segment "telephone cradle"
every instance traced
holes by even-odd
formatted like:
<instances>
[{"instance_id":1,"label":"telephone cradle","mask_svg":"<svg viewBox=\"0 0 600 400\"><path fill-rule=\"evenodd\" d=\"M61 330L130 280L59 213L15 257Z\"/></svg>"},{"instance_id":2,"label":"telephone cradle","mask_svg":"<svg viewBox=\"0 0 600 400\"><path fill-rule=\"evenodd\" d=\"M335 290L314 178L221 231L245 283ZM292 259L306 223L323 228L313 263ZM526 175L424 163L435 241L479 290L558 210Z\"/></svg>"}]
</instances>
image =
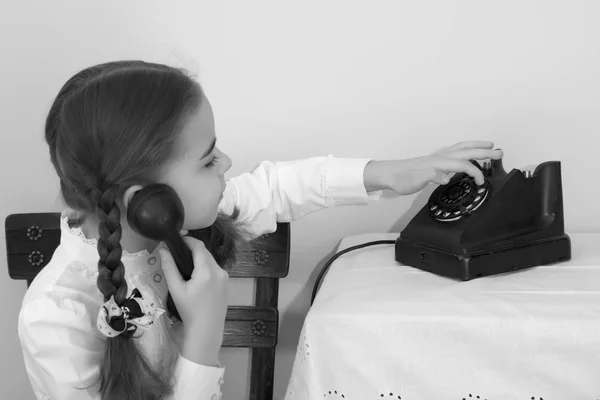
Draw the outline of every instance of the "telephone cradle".
<instances>
[{"instance_id":1,"label":"telephone cradle","mask_svg":"<svg viewBox=\"0 0 600 400\"><path fill-rule=\"evenodd\" d=\"M571 259L571 240L564 230L564 220L561 173L561 162L550 161L539 164L533 172L514 169L508 173L504 170L501 159L488 161L482 164L472 161L484 173L485 183L478 186L472 177L464 173L454 175L448 184L439 186L431 195L428 202L414 217L395 241L395 260L403 264L439 275L465 281L476 278L565 261Z\"/></svg>"}]
</instances>

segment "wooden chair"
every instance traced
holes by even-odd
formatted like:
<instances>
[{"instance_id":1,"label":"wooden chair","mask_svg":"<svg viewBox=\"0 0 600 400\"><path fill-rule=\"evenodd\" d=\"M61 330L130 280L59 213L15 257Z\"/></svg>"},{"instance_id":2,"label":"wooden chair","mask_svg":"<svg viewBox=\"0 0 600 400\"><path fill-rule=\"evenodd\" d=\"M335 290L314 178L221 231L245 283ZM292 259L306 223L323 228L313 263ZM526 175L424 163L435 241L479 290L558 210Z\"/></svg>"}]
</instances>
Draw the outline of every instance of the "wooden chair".
<instances>
[{"instance_id":1,"label":"wooden chair","mask_svg":"<svg viewBox=\"0 0 600 400\"><path fill-rule=\"evenodd\" d=\"M251 348L251 365L250 400L273 400L274 365L278 335L278 303L279 279L287 276L289 267L290 243L290 232L289 223L279 223L276 232L262 236L256 245L246 250L240 250L237 263L228 271L231 278L256 278L254 306L233 306L228 309L225 327L223 347L238 347ZM10 278L17 280L26 280L28 287L39 271L48 263L60 241L60 213L27 213L9 215L5 221L8 267Z\"/></svg>"}]
</instances>

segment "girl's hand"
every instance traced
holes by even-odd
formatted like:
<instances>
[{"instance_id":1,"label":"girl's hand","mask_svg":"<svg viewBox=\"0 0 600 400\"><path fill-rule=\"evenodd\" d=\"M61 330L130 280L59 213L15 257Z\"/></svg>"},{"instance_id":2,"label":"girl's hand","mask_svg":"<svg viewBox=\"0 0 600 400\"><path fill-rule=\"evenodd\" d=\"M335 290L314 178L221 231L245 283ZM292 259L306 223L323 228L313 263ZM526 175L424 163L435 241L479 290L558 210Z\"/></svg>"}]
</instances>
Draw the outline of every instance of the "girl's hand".
<instances>
[{"instance_id":1,"label":"girl's hand","mask_svg":"<svg viewBox=\"0 0 600 400\"><path fill-rule=\"evenodd\" d=\"M482 172L470 162L470 160L501 159L503 154L501 149L493 150L494 142L485 142L471 141L469 142L462 142L435 152L431 155L402 160L378 161L372 161L367 164L364 173L365 188L369 192L386 189L401 195L413 194L421 190L430 183L445 184L449 182L450 175L454 173L466 173L473 177L476 183L480 185L484 183L484 177Z\"/></svg>"},{"instance_id":2,"label":"girl's hand","mask_svg":"<svg viewBox=\"0 0 600 400\"><path fill-rule=\"evenodd\" d=\"M218 265L202 241L189 237L183 237L184 240L192 252L194 263L194 268L191 278L187 282L183 279L169 250L161 246L158 250L161 257L162 269L171 295L183 322L184 334L184 340L182 346L182 356L194 362L205 365L218 365L218 356L223 340L224 326L227 309L228 281L229 277L227 272Z\"/></svg>"}]
</instances>

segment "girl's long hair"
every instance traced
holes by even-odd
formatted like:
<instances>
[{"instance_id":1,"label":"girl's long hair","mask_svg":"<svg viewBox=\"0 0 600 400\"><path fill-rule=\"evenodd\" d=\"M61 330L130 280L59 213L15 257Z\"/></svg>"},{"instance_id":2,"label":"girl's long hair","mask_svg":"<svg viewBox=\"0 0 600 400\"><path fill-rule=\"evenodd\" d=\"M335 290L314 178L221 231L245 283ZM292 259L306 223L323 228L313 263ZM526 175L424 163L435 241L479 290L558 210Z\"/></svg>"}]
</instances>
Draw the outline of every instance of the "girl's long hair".
<instances>
[{"instance_id":1,"label":"girl's long hair","mask_svg":"<svg viewBox=\"0 0 600 400\"><path fill-rule=\"evenodd\" d=\"M45 137L49 147L51 160L60 178L61 192L67 205L85 215L95 215L99 221L98 251L99 255L97 286L107 302L113 295L118 305L122 305L126 298L128 290L122 258L121 235L121 210L117 203L124 190L134 184L149 184L157 168L169 158L173 144L188 116L199 107L203 97L201 86L183 71L168 66L138 61L121 61L97 65L80 71L67 81L60 90L48 114L45 127ZM131 339L122 335L108 339L99 377L101 398L108 400L157 400L171 393L169 383L156 373ZM221 266L234 262L235 249L240 237L235 220L238 215L236 211L232 216L220 215L211 227L189 233L203 241ZM177 309L169 308L171 314L178 316Z\"/></svg>"}]
</instances>

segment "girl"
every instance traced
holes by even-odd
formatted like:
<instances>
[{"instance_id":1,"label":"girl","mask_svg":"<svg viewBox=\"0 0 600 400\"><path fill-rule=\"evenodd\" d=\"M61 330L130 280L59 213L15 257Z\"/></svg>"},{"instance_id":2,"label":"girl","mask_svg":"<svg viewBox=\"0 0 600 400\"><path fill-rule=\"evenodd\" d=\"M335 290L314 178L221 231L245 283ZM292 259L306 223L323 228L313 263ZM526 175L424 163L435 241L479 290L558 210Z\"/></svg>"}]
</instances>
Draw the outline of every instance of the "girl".
<instances>
[{"instance_id":1,"label":"girl","mask_svg":"<svg viewBox=\"0 0 600 400\"><path fill-rule=\"evenodd\" d=\"M262 162L255 170L225 182L224 175L231 165L231 159L217 148L212 109L200 86L184 72L167 66L136 61L120 61L93 66L74 75L60 90L46 118L45 135L53 165L59 177L62 195L68 207L61 219L61 241L49 264L39 273L24 297L18 327L26 368L37 399L71 400L128 399L219 399L224 370L218 362L227 305L227 274L219 267L231 262L239 238L249 239L274 230L278 221L292 221L317 210L344 204L364 204L377 199L380 190L387 189L400 194L415 193L431 182L445 184L450 173L467 172L481 185L484 175L467 160L500 158L502 153L487 142L466 142L428 156L405 160L375 162L367 159L338 159L331 156L281 163ZM151 183L166 183L176 190L185 208L185 228L204 240L185 238L193 253L195 268L191 280L183 281L167 248L135 233L127 224L126 209L135 192ZM168 296L172 296L175 307L166 307Z\"/></svg>"}]
</instances>

